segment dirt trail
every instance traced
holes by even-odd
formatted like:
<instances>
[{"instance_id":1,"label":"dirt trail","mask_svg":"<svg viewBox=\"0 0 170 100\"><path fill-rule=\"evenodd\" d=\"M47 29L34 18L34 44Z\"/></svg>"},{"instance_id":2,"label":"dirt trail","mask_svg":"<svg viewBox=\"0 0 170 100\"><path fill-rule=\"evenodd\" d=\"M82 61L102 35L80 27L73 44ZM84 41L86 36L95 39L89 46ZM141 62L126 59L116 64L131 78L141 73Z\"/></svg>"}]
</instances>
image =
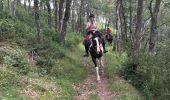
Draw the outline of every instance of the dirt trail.
<instances>
[{"instance_id":1,"label":"dirt trail","mask_svg":"<svg viewBox=\"0 0 170 100\"><path fill-rule=\"evenodd\" d=\"M102 76L101 77L101 83L97 83L96 81L96 77L95 73L91 74L90 74L85 81L76 85L75 84L75 88L77 92L77 93L76 97L73 99L78 100L119 100L118 98L118 94L115 92L113 92L109 91L109 89L108 84L109 86L108 79L106 77Z\"/></svg>"}]
</instances>

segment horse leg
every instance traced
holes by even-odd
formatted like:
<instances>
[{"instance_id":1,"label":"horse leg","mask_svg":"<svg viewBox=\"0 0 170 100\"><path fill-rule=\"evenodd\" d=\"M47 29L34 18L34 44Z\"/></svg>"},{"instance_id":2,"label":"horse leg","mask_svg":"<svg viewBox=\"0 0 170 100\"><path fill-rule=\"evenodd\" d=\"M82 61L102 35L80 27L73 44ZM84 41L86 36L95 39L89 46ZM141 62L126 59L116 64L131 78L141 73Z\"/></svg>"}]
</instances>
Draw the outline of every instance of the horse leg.
<instances>
[{"instance_id":1,"label":"horse leg","mask_svg":"<svg viewBox=\"0 0 170 100\"><path fill-rule=\"evenodd\" d=\"M96 58L92 57L93 62L95 65L97 77L97 81L100 82L99 69L99 67L98 67Z\"/></svg>"},{"instance_id":2,"label":"horse leg","mask_svg":"<svg viewBox=\"0 0 170 100\"><path fill-rule=\"evenodd\" d=\"M100 59L99 57L99 61L101 69L102 74L104 74L103 68L104 66L104 64L103 59L104 61L103 57L103 55Z\"/></svg>"},{"instance_id":3,"label":"horse leg","mask_svg":"<svg viewBox=\"0 0 170 100\"><path fill-rule=\"evenodd\" d=\"M100 78L99 71L99 67L96 67L97 80L99 82L100 82Z\"/></svg>"}]
</instances>

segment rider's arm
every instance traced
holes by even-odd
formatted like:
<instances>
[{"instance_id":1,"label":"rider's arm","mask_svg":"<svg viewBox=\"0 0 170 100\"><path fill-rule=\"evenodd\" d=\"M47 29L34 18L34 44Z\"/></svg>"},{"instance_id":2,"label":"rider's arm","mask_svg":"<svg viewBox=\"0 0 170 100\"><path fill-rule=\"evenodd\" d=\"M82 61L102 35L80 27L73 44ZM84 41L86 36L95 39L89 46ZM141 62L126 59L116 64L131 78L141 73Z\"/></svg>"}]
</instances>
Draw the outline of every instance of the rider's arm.
<instances>
[{"instance_id":1,"label":"rider's arm","mask_svg":"<svg viewBox=\"0 0 170 100\"><path fill-rule=\"evenodd\" d=\"M89 21L86 25L86 28L84 28L88 31L90 23L89 25Z\"/></svg>"}]
</instances>

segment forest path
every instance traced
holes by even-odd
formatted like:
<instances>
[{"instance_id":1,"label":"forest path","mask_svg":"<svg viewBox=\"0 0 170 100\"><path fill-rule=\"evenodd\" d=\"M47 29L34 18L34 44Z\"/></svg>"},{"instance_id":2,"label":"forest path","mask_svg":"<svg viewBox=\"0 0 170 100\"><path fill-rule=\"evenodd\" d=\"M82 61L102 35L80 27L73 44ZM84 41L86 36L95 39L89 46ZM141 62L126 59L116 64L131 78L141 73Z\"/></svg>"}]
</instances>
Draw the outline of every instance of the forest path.
<instances>
[{"instance_id":1,"label":"forest path","mask_svg":"<svg viewBox=\"0 0 170 100\"><path fill-rule=\"evenodd\" d=\"M96 76L94 72L93 74L88 75L87 79L83 82L76 85L75 86L76 92L77 90L77 95L75 96L75 100L120 100L118 99L119 95L115 92L112 92L110 91L108 85L109 87L108 79L104 76L105 75L101 76L101 81L99 84L96 80Z\"/></svg>"}]
</instances>

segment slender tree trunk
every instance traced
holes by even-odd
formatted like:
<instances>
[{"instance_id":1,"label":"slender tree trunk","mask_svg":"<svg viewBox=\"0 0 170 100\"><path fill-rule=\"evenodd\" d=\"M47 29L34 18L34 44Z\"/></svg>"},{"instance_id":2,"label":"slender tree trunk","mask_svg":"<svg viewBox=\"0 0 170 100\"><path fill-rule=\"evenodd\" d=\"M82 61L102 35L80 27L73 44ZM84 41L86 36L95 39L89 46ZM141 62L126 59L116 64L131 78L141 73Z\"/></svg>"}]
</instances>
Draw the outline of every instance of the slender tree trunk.
<instances>
[{"instance_id":1,"label":"slender tree trunk","mask_svg":"<svg viewBox=\"0 0 170 100\"><path fill-rule=\"evenodd\" d=\"M133 24L132 21L133 23L132 14L132 0L129 0L129 15L130 19L129 26L129 31L131 40L132 40L132 36L133 32L132 34L132 28Z\"/></svg>"},{"instance_id":2,"label":"slender tree trunk","mask_svg":"<svg viewBox=\"0 0 170 100\"><path fill-rule=\"evenodd\" d=\"M11 0L8 0L8 9L9 15L12 15L12 11L11 4Z\"/></svg>"},{"instance_id":3,"label":"slender tree trunk","mask_svg":"<svg viewBox=\"0 0 170 100\"><path fill-rule=\"evenodd\" d=\"M79 14L78 21L78 32L81 33L82 31L82 18L81 14Z\"/></svg>"},{"instance_id":4,"label":"slender tree trunk","mask_svg":"<svg viewBox=\"0 0 170 100\"><path fill-rule=\"evenodd\" d=\"M58 32L58 14L59 16L58 11L58 0L55 0L55 31Z\"/></svg>"},{"instance_id":5,"label":"slender tree trunk","mask_svg":"<svg viewBox=\"0 0 170 100\"><path fill-rule=\"evenodd\" d=\"M140 42L140 38L142 25L142 20L143 6L143 0L138 0L137 13L136 19L136 23L135 32L133 38L133 53L134 59L137 59L139 55L140 51L140 44L141 46Z\"/></svg>"},{"instance_id":6,"label":"slender tree trunk","mask_svg":"<svg viewBox=\"0 0 170 100\"><path fill-rule=\"evenodd\" d=\"M122 49L122 35L121 22L120 10L121 4L120 6L120 2L121 1L117 0L116 7L116 30L115 43L116 44L115 49L117 52L121 53Z\"/></svg>"},{"instance_id":7,"label":"slender tree trunk","mask_svg":"<svg viewBox=\"0 0 170 100\"><path fill-rule=\"evenodd\" d=\"M122 20L122 24L123 38L123 42L127 42L127 19L125 9L125 1L123 0L121 0L121 12Z\"/></svg>"},{"instance_id":8,"label":"slender tree trunk","mask_svg":"<svg viewBox=\"0 0 170 100\"><path fill-rule=\"evenodd\" d=\"M72 11L72 31L75 32L76 30L76 13L75 15L76 9L75 7L76 5L75 6L76 2L77 1L73 0Z\"/></svg>"},{"instance_id":9,"label":"slender tree trunk","mask_svg":"<svg viewBox=\"0 0 170 100\"><path fill-rule=\"evenodd\" d=\"M151 29L149 43L149 51L150 53L154 53L155 51L155 46L157 34L158 34L157 29L157 18L159 11L161 0L156 0L155 6L153 10L152 7L152 1L154 0L151 0L149 10L150 8L151 20Z\"/></svg>"},{"instance_id":10,"label":"slender tree trunk","mask_svg":"<svg viewBox=\"0 0 170 100\"><path fill-rule=\"evenodd\" d=\"M79 15L79 24L78 22L79 31L80 33L84 33L85 31L84 29L85 25L84 27L85 23L84 19L85 15L85 9L84 4L85 6L85 0L81 0L80 10Z\"/></svg>"},{"instance_id":11,"label":"slender tree trunk","mask_svg":"<svg viewBox=\"0 0 170 100\"><path fill-rule=\"evenodd\" d=\"M16 10L17 4L17 0L14 0L14 7L13 11L14 17L16 14Z\"/></svg>"},{"instance_id":12,"label":"slender tree trunk","mask_svg":"<svg viewBox=\"0 0 170 100\"><path fill-rule=\"evenodd\" d=\"M59 7L59 20L58 31L61 32L62 24L63 11L63 7L65 0L60 0Z\"/></svg>"},{"instance_id":13,"label":"slender tree trunk","mask_svg":"<svg viewBox=\"0 0 170 100\"><path fill-rule=\"evenodd\" d=\"M48 26L50 30L52 26L51 25L51 10L50 1L46 1L47 8L48 14Z\"/></svg>"},{"instance_id":14,"label":"slender tree trunk","mask_svg":"<svg viewBox=\"0 0 170 100\"><path fill-rule=\"evenodd\" d=\"M28 7L30 11L31 5L31 1L33 0L28 0L28 5L29 3Z\"/></svg>"},{"instance_id":15,"label":"slender tree trunk","mask_svg":"<svg viewBox=\"0 0 170 100\"><path fill-rule=\"evenodd\" d=\"M26 10L26 2L28 1L24 0L24 7Z\"/></svg>"},{"instance_id":16,"label":"slender tree trunk","mask_svg":"<svg viewBox=\"0 0 170 100\"><path fill-rule=\"evenodd\" d=\"M124 10L123 12L124 9L123 4L123 0L119 0L119 4L120 2L119 7L120 5L119 10L119 17L117 18L121 21L119 22L120 24L118 26L119 31L120 33L119 32L120 36L119 34L120 41L119 39L120 43L120 51L119 52L123 51L124 49L125 44L124 46L125 42L125 39L126 35L125 37L126 33L125 34L126 30L125 32L125 26L126 24L124 19L125 15Z\"/></svg>"},{"instance_id":17,"label":"slender tree trunk","mask_svg":"<svg viewBox=\"0 0 170 100\"><path fill-rule=\"evenodd\" d=\"M87 21L90 14L90 11L89 2L87 2L87 10L86 8L87 16Z\"/></svg>"},{"instance_id":18,"label":"slender tree trunk","mask_svg":"<svg viewBox=\"0 0 170 100\"><path fill-rule=\"evenodd\" d=\"M37 41L40 43L42 39L42 35L40 29L40 21L39 10L39 6L38 8L39 1L38 0L34 0L34 4L35 16L35 22L37 34Z\"/></svg>"},{"instance_id":19,"label":"slender tree trunk","mask_svg":"<svg viewBox=\"0 0 170 100\"><path fill-rule=\"evenodd\" d=\"M52 0L54 11L55 9L56 4L55 6L55 4L56 0Z\"/></svg>"},{"instance_id":20,"label":"slender tree trunk","mask_svg":"<svg viewBox=\"0 0 170 100\"><path fill-rule=\"evenodd\" d=\"M70 13L71 7L70 9L72 1L73 0L67 0L66 3L66 9L64 18L63 23L61 35L61 40L64 44L65 43L67 31L68 23L70 15Z\"/></svg>"},{"instance_id":21,"label":"slender tree trunk","mask_svg":"<svg viewBox=\"0 0 170 100\"><path fill-rule=\"evenodd\" d=\"M1 5L2 13L6 12L5 11L5 7L4 0L1 1Z\"/></svg>"}]
</instances>

